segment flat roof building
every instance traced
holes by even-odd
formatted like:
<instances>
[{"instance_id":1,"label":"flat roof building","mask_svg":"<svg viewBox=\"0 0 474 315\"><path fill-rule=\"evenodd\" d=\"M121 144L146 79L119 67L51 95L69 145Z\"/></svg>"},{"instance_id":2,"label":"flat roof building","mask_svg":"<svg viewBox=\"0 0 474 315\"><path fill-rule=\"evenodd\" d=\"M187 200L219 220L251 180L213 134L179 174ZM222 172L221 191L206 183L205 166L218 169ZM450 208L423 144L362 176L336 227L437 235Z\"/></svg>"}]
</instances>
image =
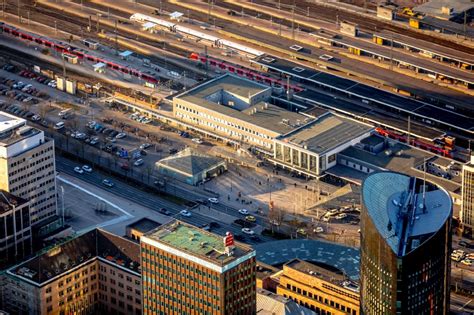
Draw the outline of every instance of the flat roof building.
<instances>
[{"instance_id":1,"label":"flat roof building","mask_svg":"<svg viewBox=\"0 0 474 315\"><path fill-rule=\"evenodd\" d=\"M321 175L328 169L336 164L336 154L370 136L373 129L372 126L347 118L342 117L329 112L326 112L310 123L305 126L286 134L275 139L274 156L273 162L284 167L309 176L317 176Z\"/></svg>"},{"instance_id":2,"label":"flat roof building","mask_svg":"<svg viewBox=\"0 0 474 315\"><path fill-rule=\"evenodd\" d=\"M345 314L356 315L360 314L359 309L359 286L357 282L352 281L339 270L328 265L310 263L299 259L294 259L283 265L283 273L280 276L280 282L277 288L277 293L291 299L303 306L319 314L334 314L341 315Z\"/></svg>"},{"instance_id":3,"label":"flat roof building","mask_svg":"<svg viewBox=\"0 0 474 315\"><path fill-rule=\"evenodd\" d=\"M452 201L447 191L429 182L402 174L391 172L376 172L366 178L362 187L361 236L361 262L360 266L361 300L361 312L366 315L377 314L449 314L451 234Z\"/></svg>"},{"instance_id":4,"label":"flat roof building","mask_svg":"<svg viewBox=\"0 0 474 315\"><path fill-rule=\"evenodd\" d=\"M144 234L149 232L155 229L161 225L161 223L159 223L151 219L144 217L126 226L126 237L135 241L139 242L140 239Z\"/></svg>"},{"instance_id":5,"label":"flat roof building","mask_svg":"<svg viewBox=\"0 0 474 315\"><path fill-rule=\"evenodd\" d=\"M5 310L13 314L67 314L71 313L82 314L102 313L107 314L141 314L141 286L140 263L140 248L138 244L126 239L98 229L94 229L73 239L52 247L36 256L8 270L2 277L1 289L5 304Z\"/></svg>"},{"instance_id":6,"label":"flat roof building","mask_svg":"<svg viewBox=\"0 0 474 315\"><path fill-rule=\"evenodd\" d=\"M454 20L458 18L461 22L464 18L464 13L469 15L474 9L474 3L470 0L430 0L413 8L413 11L444 20Z\"/></svg>"},{"instance_id":7,"label":"flat roof building","mask_svg":"<svg viewBox=\"0 0 474 315\"><path fill-rule=\"evenodd\" d=\"M152 231L141 238L144 314L170 314L175 313L198 314L256 314L256 295L255 276L256 270L255 251L250 247L243 244L233 243L233 239L230 234L224 238L180 221L173 221Z\"/></svg>"},{"instance_id":8,"label":"flat roof building","mask_svg":"<svg viewBox=\"0 0 474 315\"><path fill-rule=\"evenodd\" d=\"M32 238L30 217L29 208L29 202L26 200L15 196L5 191L0 190L0 270L11 264L16 263L32 253Z\"/></svg>"},{"instance_id":9,"label":"flat roof building","mask_svg":"<svg viewBox=\"0 0 474 315\"><path fill-rule=\"evenodd\" d=\"M54 141L44 136L42 130L27 125L26 120L4 112L0 112L0 175L0 189L4 190L14 195L27 200L30 202L30 219L33 226L56 215L57 208L56 201L56 179L54 145Z\"/></svg>"},{"instance_id":10,"label":"flat roof building","mask_svg":"<svg viewBox=\"0 0 474 315\"><path fill-rule=\"evenodd\" d=\"M246 144L264 150L270 154L273 150L273 139L289 132L311 121L311 117L286 110L270 103L272 88L262 84L230 74L226 74L220 77L210 80L173 98L173 113L176 118L182 121L212 132L217 136L242 145Z\"/></svg>"},{"instance_id":11,"label":"flat roof building","mask_svg":"<svg viewBox=\"0 0 474 315\"><path fill-rule=\"evenodd\" d=\"M227 170L227 164L223 159L198 152L190 148L187 148L173 155L165 158L157 162L156 165L159 173L163 175L171 177L191 185L196 185L208 178L222 174L223 172Z\"/></svg>"}]
</instances>

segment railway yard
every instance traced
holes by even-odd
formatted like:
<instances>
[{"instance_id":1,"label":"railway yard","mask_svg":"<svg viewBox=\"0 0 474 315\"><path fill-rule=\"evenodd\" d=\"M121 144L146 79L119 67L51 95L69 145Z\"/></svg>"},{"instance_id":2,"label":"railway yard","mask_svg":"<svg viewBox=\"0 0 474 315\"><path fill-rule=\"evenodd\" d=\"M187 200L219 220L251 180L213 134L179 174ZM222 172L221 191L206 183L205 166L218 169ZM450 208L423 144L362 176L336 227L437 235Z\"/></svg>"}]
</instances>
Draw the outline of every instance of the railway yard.
<instances>
[{"instance_id":1,"label":"railway yard","mask_svg":"<svg viewBox=\"0 0 474 315\"><path fill-rule=\"evenodd\" d=\"M66 181L104 188L103 179L108 178L117 183L109 192L159 213L160 219L169 215L201 227L218 226L214 232L224 235L229 229L242 241L252 244L273 240L275 227L283 238L315 238L357 247L361 181L372 171L389 170L423 176L446 189L454 200L454 216L459 217L461 194L460 168L469 161L474 138L474 26L460 27L446 23L440 32L439 22L407 15L399 10L392 21L379 17L375 7L357 9L347 3L336 8L334 2L297 0L206 0L126 1L98 0L6 0L0 10L0 110L24 117L55 141L57 156L56 167ZM173 158L188 148L226 160L227 168L223 174L214 174L194 185L159 171L158 162ZM296 158L296 146L306 153L312 150L311 141L297 143L300 130L313 127L327 118L354 128L341 131L344 137L324 133L325 140L314 149L324 160L302 162L302 152ZM120 213L114 209L112 231L122 230L132 215L120 219ZM92 165L92 174L76 171L82 165ZM289 143L293 146L291 157L281 148ZM251 101L260 94L269 93L264 101ZM206 121L210 112L218 113L218 119ZM460 265L455 268L472 272L472 266ZM150 216L149 212L138 209L136 216ZM258 236L248 235L243 230L250 227ZM253 105L239 109L243 99ZM233 81L243 82L239 87L229 88ZM84 231L86 219L76 229ZM183 208L193 214L188 217L182 214ZM383 149L375 149L375 143L383 143ZM171 212L164 216L163 207ZM208 88L214 94L204 95ZM160 201L153 205L151 197Z\"/></svg>"}]
</instances>

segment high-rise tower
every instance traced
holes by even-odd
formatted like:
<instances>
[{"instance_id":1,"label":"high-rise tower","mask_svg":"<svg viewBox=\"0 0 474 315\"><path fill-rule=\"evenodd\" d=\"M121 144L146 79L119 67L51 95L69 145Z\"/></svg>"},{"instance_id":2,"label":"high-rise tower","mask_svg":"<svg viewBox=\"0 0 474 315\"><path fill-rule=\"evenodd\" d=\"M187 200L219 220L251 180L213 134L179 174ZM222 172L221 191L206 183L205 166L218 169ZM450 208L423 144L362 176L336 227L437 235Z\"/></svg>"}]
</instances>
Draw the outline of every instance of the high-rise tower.
<instances>
[{"instance_id":1,"label":"high-rise tower","mask_svg":"<svg viewBox=\"0 0 474 315\"><path fill-rule=\"evenodd\" d=\"M360 270L361 292L361 313L367 315L390 314L449 314L449 290L450 266L452 201L448 193L443 189L421 179L394 172L379 172L371 175L364 181L362 189L361 234L361 261Z\"/></svg>"}]
</instances>

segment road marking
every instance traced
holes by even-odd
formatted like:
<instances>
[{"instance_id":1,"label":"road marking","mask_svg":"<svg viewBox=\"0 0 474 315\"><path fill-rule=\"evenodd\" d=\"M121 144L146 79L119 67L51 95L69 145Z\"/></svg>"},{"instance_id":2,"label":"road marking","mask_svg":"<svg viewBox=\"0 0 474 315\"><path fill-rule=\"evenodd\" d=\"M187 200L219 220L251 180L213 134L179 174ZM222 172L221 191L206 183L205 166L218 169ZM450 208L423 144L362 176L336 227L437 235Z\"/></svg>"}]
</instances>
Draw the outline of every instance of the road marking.
<instances>
[{"instance_id":1,"label":"road marking","mask_svg":"<svg viewBox=\"0 0 474 315\"><path fill-rule=\"evenodd\" d=\"M463 305L458 308L458 310L462 310L463 309L469 304L472 302L472 299L471 299L468 301Z\"/></svg>"},{"instance_id":2,"label":"road marking","mask_svg":"<svg viewBox=\"0 0 474 315\"><path fill-rule=\"evenodd\" d=\"M121 222L134 217L133 215L123 209L119 206L100 196L74 183L64 178L59 175L57 179L75 188L76 188L89 195L92 196L116 209L125 215L120 216L117 218L112 219L108 221L102 222L94 225L95 228L103 227ZM89 226L78 232L90 230L92 228Z\"/></svg>"}]
</instances>

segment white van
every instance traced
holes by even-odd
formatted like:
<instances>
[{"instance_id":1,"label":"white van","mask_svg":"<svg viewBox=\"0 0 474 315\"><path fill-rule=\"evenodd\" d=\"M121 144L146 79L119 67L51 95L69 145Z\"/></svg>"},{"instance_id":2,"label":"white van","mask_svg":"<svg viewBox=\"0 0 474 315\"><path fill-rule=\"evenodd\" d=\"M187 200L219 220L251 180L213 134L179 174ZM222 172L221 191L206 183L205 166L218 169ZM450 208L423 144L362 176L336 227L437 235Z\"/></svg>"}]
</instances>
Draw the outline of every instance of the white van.
<instances>
[{"instance_id":1,"label":"white van","mask_svg":"<svg viewBox=\"0 0 474 315\"><path fill-rule=\"evenodd\" d=\"M58 115L60 117L62 117L69 113L71 111L70 107L69 109L66 109L59 112Z\"/></svg>"},{"instance_id":2,"label":"white van","mask_svg":"<svg viewBox=\"0 0 474 315\"><path fill-rule=\"evenodd\" d=\"M63 126L65 125L64 122L59 122L55 124L53 128L57 130L59 130L65 127Z\"/></svg>"}]
</instances>

